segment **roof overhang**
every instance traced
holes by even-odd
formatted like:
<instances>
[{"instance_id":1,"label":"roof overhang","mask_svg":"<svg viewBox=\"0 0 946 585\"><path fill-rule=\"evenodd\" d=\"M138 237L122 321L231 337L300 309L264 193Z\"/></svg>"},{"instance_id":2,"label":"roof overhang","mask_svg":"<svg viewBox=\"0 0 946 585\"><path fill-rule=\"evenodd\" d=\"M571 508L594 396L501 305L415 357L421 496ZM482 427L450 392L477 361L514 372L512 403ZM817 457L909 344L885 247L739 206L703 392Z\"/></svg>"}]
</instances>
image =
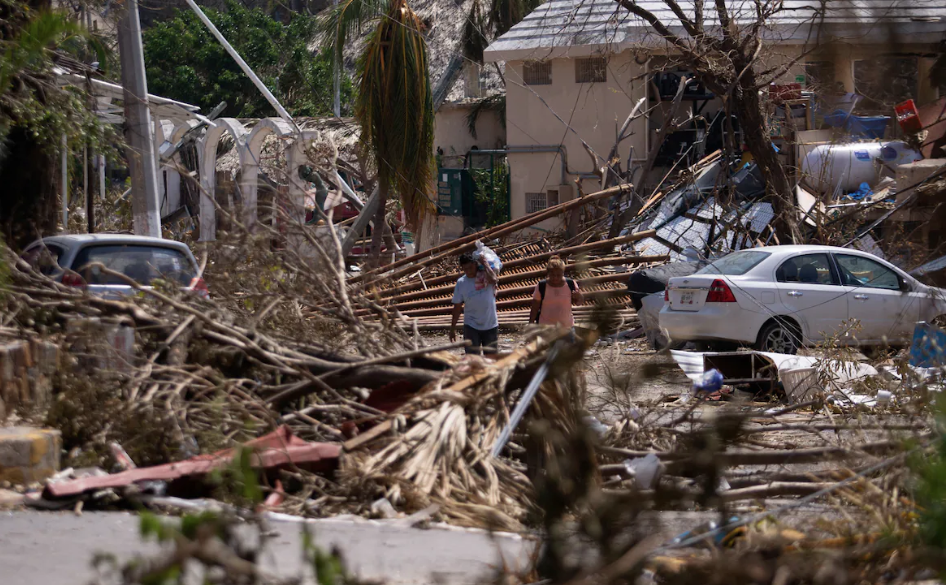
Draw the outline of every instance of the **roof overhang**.
<instances>
[{"instance_id":1,"label":"roof overhang","mask_svg":"<svg viewBox=\"0 0 946 585\"><path fill-rule=\"evenodd\" d=\"M115 103L124 101L124 90L122 86L102 80L86 77L55 68L59 85L64 86L69 85L84 86L90 83L93 95L96 101L97 113L102 122L118 124L123 122L123 107ZM211 122L207 118L199 114L200 107L159 96L148 94L148 104L153 117L158 120L169 120L179 123L194 119L207 123Z\"/></svg>"},{"instance_id":2,"label":"roof overhang","mask_svg":"<svg viewBox=\"0 0 946 585\"><path fill-rule=\"evenodd\" d=\"M579 35L570 34L552 35L538 34L532 35L514 29L490 45L484 52L484 62L501 62L566 58L578 58L603 54L618 54L629 50L646 51L666 51L673 48L668 42L647 26L632 23L624 27L602 27L595 30L584 29ZM946 38L946 20L917 21L906 19L878 21L871 23L838 22L782 24L767 28L763 33L763 40L774 46L813 46L832 42L856 45L909 45L936 44ZM673 33L686 40L688 34L680 27L670 27ZM711 28L707 34L714 34Z\"/></svg>"}]
</instances>

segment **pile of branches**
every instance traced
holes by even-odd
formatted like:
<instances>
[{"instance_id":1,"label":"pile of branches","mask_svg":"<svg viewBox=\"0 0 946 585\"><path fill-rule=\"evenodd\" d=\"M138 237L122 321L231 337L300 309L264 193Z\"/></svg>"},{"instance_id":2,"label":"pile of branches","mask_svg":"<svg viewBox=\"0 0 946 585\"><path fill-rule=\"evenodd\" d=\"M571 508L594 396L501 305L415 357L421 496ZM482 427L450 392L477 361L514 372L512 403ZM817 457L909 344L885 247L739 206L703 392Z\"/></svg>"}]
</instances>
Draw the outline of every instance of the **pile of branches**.
<instances>
[{"instance_id":1,"label":"pile of branches","mask_svg":"<svg viewBox=\"0 0 946 585\"><path fill-rule=\"evenodd\" d=\"M342 463L340 482L355 491L368 484L397 506L408 502L411 508L421 508L434 503L444 515L459 524L511 531L523 531L523 519L535 516L536 507L531 478L536 469L528 467L529 460L493 458L491 451L510 420L510 412L537 363L547 359L548 340L536 339L494 363L473 360L466 363L395 411L391 419L379 428L386 433L376 441L378 427L347 444L348 452ZM564 429L575 429L580 424L574 406L575 384L566 377L553 377L545 381L529 408L529 418L549 421ZM524 423L522 432L513 436L513 451L521 455L528 425ZM579 340L576 355L581 353Z\"/></svg>"},{"instance_id":2,"label":"pile of branches","mask_svg":"<svg viewBox=\"0 0 946 585\"><path fill-rule=\"evenodd\" d=\"M158 283L131 296L105 299L48 279L8 252L4 257L10 269L2 287L4 330L21 338L39 338L59 344L72 362L55 381L55 399L46 421L63 430L64 449L100 458L64 461L65 465L107 464L112 441L121 444L138 464L158 464L235 445L286 424L302 439L344 444L338 473L324 478L293 473L300 491L286 502L286 510L321 515L343 512L370 513L370 504L383 496L405 513L438 504L443 518L462 524L519 529L533 507L531 485L522 463L493 459L489 453L517 398L545 357L552 340L539 338L496 363L462 360L446 351L463 343L430 348L393 318L363 322L354 312L373 301L348 296L342 272L330 263L305 264L289 250L271 270L253 272L254 263L275 261L261 248L222 248L215 255L211 290L225 278L247 279L238 291L231 287L208 299ZM545 382L530 415L546 417L568 428L574 422L563 385L554 376ZM104 342L103 331L125 326L134 327L134 350L126 355ZM99 264L90 267L116 279L123 276ZM240 259L228 265L226 253ZM310 317L298 318L303 306Z\"/></svg>"}]
</instances>

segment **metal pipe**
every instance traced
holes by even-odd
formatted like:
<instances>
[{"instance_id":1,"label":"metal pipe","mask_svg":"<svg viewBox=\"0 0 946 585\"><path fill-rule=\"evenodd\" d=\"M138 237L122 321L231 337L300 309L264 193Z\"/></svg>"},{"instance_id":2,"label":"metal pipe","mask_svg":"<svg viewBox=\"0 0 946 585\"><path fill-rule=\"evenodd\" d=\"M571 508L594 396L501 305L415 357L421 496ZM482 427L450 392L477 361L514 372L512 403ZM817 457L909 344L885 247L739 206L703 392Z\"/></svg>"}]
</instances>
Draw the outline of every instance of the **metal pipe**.
<instances>
[{"instance_id":1,"label":"metal pipe","mask_svg":"<svg viewBox=\"0 0 946 585\"><path fill-rule=\"evenodd\" d=\"M84 144L83 149L83 204L86 208L87 218L89 211L88 207L89 195L89 167L88 146Z\"/></svg>"},{"instance_id":2,"label":"metal pipe","mask_svg":"<svg viewBox=\"0 0 946 585\"><path fill-rule=\"evenodd\" d=\"M503 154L526 153L558 153L560 157L561 169L561 180L560 185L564 185L568 184L567 175L573 175L583 179L599 179L598 175L594 173L579 172L568 170L567 151L565 145L525 145L523 146L508 146L503 149L481 150L469 150L465 156L464 163L464 167L468 165L470 155L477 154Z\"/></svg>"},{"instance_id":3,"label":"metal pipe","mask_svg":"<svg viewBox=\"0 0 946 585\"><path fill-rule=\"evenodd\" d=\"M106 160L104 155L98 155L98 173L100 197L100 201L104 202L106 198Z\"/></svg>"},{"instance_id":4,"label":"metal pipe","mask_svg":"<svg viewBox=\"0 0 946 585\"><path fill-rule=\"evenodd\" d=\"M281 118L293 127L297 132L301 132L299 128L290 115L234 48L229 43L223 36L195 2L192 0L186 0L189 7L193 10L215 38L222 44L225 49L250 79L265 98L274 108Z\"/></svg>"},{"instance_id":5,"label":"metal pipe","mask_svg":"<svg viewBox=\"0 0 946 585\"><path fill-rule=\"evenodd\" d=\"M650 151L650 116L646 115L644 118L644 123L645 127L644 132L644 147L645 155L643 159L637 159L645 162L648 160ZM650 75L651 71L650 67L652 58L648 57L645 63L644 95L648 98L645 110L650 107L650 102L649 98L650 92ZM659 101L659 95L655 99Z\"/></svg>"},{"instance_id":6,"label":"metal pipe","mask_svg":"<svg viewBox=\"0 0 946 585\"><path fill-rule=\"evenodd\" d=\"M557 357L564 341L558 340L550 349L545 360L536 372L512 413L508 424L502 431L491 451L492 458L498 457L509 440L512 433L518 425L530 404L549 372L551 364Z\"/></svg>"}]
</instances>

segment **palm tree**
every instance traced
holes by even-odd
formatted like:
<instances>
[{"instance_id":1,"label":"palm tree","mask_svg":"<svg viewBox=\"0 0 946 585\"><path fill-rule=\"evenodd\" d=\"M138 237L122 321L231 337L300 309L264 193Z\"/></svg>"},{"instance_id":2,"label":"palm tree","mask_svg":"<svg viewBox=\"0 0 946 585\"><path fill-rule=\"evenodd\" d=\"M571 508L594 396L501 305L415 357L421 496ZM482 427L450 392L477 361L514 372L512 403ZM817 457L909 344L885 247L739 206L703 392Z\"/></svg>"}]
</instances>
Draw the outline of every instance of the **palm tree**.
<instances>
[{"instance_id":1,"label":"palm tree","mask_svg":"<svg viewBox=\"0 0 946 585\"><path fill-rule=\"evenodd\" d=\"M335 67L342 67L342 52L348 38L369 22L377 22L357 62L356 78L359 86L355 107L355 117L361 128L361 135L377 171L380 204L375 217L371 247L373 265L378 262L385 219L385 205L392 190L396 191L411 226L419 225L426 213L433 211L433 205L426 194L432 179L434 113L429 76L427 46L422 33L423 23L404 0L346 0L328 12L321 22L321 28L326 34L326 48L334 52Z\"/></svg>"}]
</instances>

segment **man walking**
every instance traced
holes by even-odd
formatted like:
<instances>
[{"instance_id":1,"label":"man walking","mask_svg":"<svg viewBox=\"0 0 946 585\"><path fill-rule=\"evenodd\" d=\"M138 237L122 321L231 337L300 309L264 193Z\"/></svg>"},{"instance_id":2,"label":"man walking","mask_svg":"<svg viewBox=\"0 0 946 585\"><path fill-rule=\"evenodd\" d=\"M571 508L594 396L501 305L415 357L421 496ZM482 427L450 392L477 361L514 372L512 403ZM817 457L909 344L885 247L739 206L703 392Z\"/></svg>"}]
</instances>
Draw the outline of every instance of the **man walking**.
<instances>
[{"instance_id":1,"label":"man walking","mask_svg":"<svg viewBox=\"0 0 946 585\"><path fill-rule=\"evenodd\" d=\"M469 252L459 256L459 265L464 274L456 283L452 301L454 305L450 333L450 342L456 341L456 328L461 312L464 316L463 337L472 343L464 349L469 354L496 354L498 349L498 318L496 310L496 274L482 256L477 260Z\"/></svg>"}]
</instances>

